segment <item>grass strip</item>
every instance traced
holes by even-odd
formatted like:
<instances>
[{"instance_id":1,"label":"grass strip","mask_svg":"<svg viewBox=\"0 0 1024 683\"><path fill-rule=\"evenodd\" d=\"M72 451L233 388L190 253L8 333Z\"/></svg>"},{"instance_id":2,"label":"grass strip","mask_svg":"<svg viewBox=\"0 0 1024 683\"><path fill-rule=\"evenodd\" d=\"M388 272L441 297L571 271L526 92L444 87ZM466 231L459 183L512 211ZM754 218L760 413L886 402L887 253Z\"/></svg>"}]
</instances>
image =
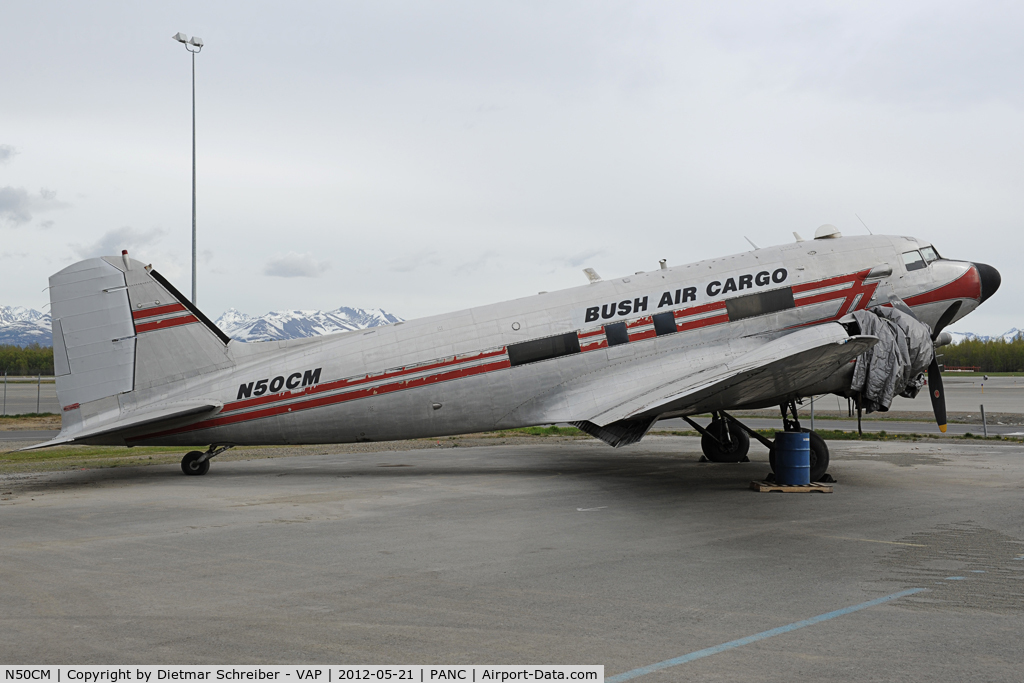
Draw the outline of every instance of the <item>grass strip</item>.
<instances>
[{"instance_id":1,"label":"grass strip","mask_svg":"<svg viewBox=\"0 0 1024 683\"><path fill-rule=\"evenodd\" d=\"M553 425L546 427L531 427L503 430L496 432L497 436L517 435L524 434L534 436L548 437L551 436L589 436L575 427L561 427Z\"/></svg>"},{"instance_id":2,"label":"grass strip","mask_svg":"<svg viewBox=\"0 0 1024 683\"><path fill-rule=\"evenodd\" d=\"M58 416L58 413L25 413L21 414L14 414L0 415L0 418L5 420L10 419L33 418L46 418Z\"/></svg>"}]
</instances>

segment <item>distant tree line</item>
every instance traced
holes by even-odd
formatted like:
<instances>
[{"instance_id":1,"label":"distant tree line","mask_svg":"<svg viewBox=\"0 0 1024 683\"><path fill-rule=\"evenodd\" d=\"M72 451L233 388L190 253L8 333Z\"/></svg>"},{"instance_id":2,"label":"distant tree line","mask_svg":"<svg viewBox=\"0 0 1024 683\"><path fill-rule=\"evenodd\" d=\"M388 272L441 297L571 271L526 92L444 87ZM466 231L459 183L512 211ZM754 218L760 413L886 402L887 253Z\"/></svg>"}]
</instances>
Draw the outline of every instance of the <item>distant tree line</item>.
<instances>
[{"instance_id":1,"label":"distant tree line","mask_svg":"<svg viewBox=\"0 0 1024 683\"><path fill-rule=\"evenodd\" d=\"M0 376L6 371L7 375L16 376L20 375L25 376L40 374L53 376L54 372L53 351L51 347L44 347L34 343L24 347L9 345L0 345Z\"/></svg>"},{"instance_id":2,"label":"distant tree line","mask_svg":"<svg viewBox=\"0 0 1024 683\"><path fill-rule=\"evenodd\" d=\"M950 345L939 348L937 352L942 356L940 360L946 367L966 367L975 366L980 367L982 372L1024 372L1024 337L1019 335L1009 342L1001 338L986 341L966 340L954 345Z\"/></svg>"}]
</instances>

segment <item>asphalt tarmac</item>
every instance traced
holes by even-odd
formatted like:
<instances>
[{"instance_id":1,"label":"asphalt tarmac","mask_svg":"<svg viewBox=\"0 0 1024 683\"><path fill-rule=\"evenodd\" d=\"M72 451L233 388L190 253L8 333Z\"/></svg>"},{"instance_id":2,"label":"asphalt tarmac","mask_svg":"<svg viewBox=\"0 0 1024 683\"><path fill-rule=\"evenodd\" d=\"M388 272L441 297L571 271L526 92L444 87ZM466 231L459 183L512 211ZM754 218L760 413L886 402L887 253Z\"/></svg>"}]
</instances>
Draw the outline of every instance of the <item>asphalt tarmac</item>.
<instances>
[{"instance_id":1,"label":"asphalt tarmac","mask_svg":"<svg viewBox=\"0 0 1024 683\"><path fill-rule=\"evenodd\" d=\"M617 450L589 441L303 457L214 463L207 477L184 477L174 465L0 477L0 660L4 663L604 663L608 678L632 671L640 681L716 680L801 681L1019 681L1024 663L1024 508L1024 445L1005 443L832 442L835 493L754 493L747 484L768 472L764 449L751 448L751 464L702 464L696 438L651 435L638 445ZM674 661L674 665L649 674L644 667ZM756 643L736 640L768 631Z\"/></svg>"},{"instance_id":2,"label":"asphalt tarmac","mask_svg":"<svg viewBox=\"0 0 1024 683\"><path fill-rule=\"evenodd\" d=\"M40 442L51 439L57 436L60 432L56 430L14 430L10 431L0 431L0 443L7 442L16 442L19 448L24 442ZM12 447L10 445L0 449L5 450Z\"/></svg>"},{"instance_id":3,"label":"asphalt tarmac","mask_svg":"<svg viewBox=\"0 0 1024 683\"><path fill-rule=\"evenodd\" d=\"M935 423L926 420L918 421L871 420L864 419L861 426L865 433L876 433L882 431L899 434L930 434L941 437L941 433ZM9 442L40 442L54 438L59 435L59 430L37 431L20 430L14 431L0 432L0 443ZM819 419L814 421L814 428L818 430L830 430L853 431L857 429L856 420ZM1006 425L994 423L988 425L986 433L990 436L1001 436L1024 437L1024 426L1017 424ZM750 428L761 430L781 429L781 420L777 418L765 418L743 417L741 421ZM976 424L962 424L950 423L947 428L946 435L962 435L970 433L979 437L984 431L983 426ZM680 418L660 421L656 424L652 431L692 431L692 427ZM810 428L812 424L808 416L804 414L801 418L801 426ZM710 421L705 417L695 418L699 424L706 426ZM922 418L931 417L923 414Z\"/></svg>"}]
</instances>

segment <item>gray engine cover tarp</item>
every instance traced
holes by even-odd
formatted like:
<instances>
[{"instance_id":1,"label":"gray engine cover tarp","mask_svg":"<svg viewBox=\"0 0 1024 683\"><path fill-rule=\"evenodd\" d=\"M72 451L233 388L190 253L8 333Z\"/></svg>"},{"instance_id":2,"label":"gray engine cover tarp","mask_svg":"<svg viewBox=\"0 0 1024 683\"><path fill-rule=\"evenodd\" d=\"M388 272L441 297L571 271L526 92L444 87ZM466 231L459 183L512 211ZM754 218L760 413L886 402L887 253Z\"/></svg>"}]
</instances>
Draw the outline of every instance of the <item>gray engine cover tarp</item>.
<instances>
[{"instance_id":1,"label":"gray engine cover tarp","mask_svg":"<svg viewBox=\"0 0 1024 683\"><path fill-rule=\"evenodd\" d=\"M934 348L931 338L931 330L927 325L896 309L878 306L871 309L855 311L853 315L860 327L860 334L876 336L879 340L877 344L857 358L851 385L851 390L861 393L863 406L868 412L888 410L894 397L910 386L921 381L921 376L933 360Z\"/></svg>"}]
</instances>

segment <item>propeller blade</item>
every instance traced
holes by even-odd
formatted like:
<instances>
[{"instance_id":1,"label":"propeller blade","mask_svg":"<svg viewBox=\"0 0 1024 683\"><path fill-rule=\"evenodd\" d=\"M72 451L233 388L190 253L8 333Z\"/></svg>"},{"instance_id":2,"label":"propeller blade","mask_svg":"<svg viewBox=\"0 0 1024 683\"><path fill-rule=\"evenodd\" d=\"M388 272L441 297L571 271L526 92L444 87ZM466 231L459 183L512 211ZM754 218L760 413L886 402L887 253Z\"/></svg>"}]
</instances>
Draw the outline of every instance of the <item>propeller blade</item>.
<instances>
[{"instance_id":1,"label":"propeller blade","mask_svg":"<svg viewBox=\"0 0 1024 683\"><path fill-rule=\"evenodd\" d=\"M914 319L920 321L918 317L902 300L897 297L893 297L889 302L892 307L908 315Z\"/></svg>"},{"instance_id":2,"label":"propeller blade","mask_svg":"<svg viewBox=\"0 0 1024 683\"><path fill-rule=\"evenodd\" d=\"M945 310L937 322L933 330L932 336L932 340L935 341L944 328L949 324L958 312L961 307L962 301L956 301Z\"/></svg>"},{"instance_id":3,"label":"propeller blade","mask_svg":"<svg viewBox=\"0 0 1024 683\"><path fill-rule=\"evenodd\" d=\"M945 400L941 375L937 359L933 359L928 369L928 378L929 392L934 414L941 433L945 433L947 429L947 422Z\"/></svg>"}]
</instances>

